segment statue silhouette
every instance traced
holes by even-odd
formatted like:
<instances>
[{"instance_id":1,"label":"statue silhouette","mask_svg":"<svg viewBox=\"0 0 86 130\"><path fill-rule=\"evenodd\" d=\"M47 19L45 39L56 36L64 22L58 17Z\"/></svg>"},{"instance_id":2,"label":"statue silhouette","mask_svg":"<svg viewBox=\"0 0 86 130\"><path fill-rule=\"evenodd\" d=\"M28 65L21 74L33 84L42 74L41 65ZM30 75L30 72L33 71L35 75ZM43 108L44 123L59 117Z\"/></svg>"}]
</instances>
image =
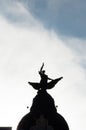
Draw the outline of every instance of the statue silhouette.
<instances>
[{"instance_id":1,"label":"statue silhouette","mask_svg":"<svg viewBox=\"0 0 86 130\"><path fill-rule=\"evenodd\" d=\"M54 80L50 78L49 79L48 75L45 74L45 70L43 70L44 64L43 62L41 69L40 67L40 69L39 74L41 78L40 85L42 86L47 85L48 80Z\"/></svg>"},{"instance_id":2,"label":"statue silhouette","mask_svg":"<svg viewBox=\"0 0 86 130\"><path fill-rule=\"evenodd\" d=\"M43 70L44 64L45 63L43 63L40 69L39 74L41 78L40 83L28 82L34 89L39 90L41 89L42 90L50 89L54 87L56 84L56 82L57 84L59 80L60 81L63 77L58 78L56 79L52 79L48 77L49 76L45 74L45 70ZM52 80L50 81L48 83L48 80Z\"/></svg>"},{"instance_id":3,"label":"statue silhouette","mask_svg":"<svg viewBox=\"0 0 86 130\"><path fill-rule=\"evenodd\" d=\"M54 87L56 83L62 79L62 77L55 79L54 80L48 77L49 76L45 74L45 70L43 70L44 64L45 63L43 63L40 69L39 74L41 78L40 82L38 83L29 82L30 85L37 90L38 90L37 94L33 99L33 100L32 104L30 108L30 112L25 115L20 121L17 127L17 130L69 130L69 127L66 121L63 116L60 115L57 111L54 100L51 95L47 93L46 89L50 89ZM49 82L47 81L50 80Z\"/></svg>"}]
</instances>

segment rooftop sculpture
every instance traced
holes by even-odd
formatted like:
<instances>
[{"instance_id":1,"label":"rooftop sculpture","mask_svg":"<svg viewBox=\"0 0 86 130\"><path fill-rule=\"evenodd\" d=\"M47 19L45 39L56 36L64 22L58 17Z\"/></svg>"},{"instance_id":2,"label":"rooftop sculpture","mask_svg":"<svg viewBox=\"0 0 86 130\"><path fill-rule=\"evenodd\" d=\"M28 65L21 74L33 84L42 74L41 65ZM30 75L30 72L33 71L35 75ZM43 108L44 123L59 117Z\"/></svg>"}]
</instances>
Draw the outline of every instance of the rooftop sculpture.
<instances>
[{"instance_id":1,"label":"rooftop sculpture","mask_svg":"<svg viewBox=\"0 0 86 130\"><path fill-rule=\"evenodd\" d=\"M47 93L46 89L50 89L54 87L58 81L60 81L63 77L58 78L56 79L52 79L48 77L49 76L45 74L45 70L43 70L44 64L45 63L43 63L40 69L39 74L41 78L40 82L38 83L28 82L34 89L38 90L37 95L34 97L32 105L30 109L30 112L24 116L21 120L18 125L17 130L69 130L68 124L67 123L65 119L58 113L55 105L54 100L51 96L51 95Z\"/></svg>"},{"instance_id":2,"label":"rooftop sculpture","mask_svg":"<svg viewBox=\"0 0 86 130\"><path fill-rule=\"evenodd\" d=\"M39 74L41 78L40 83L27 82L35 89L38 90L44 90L53 88L56 84L57 83L64 77L62 77L54 79L49 78L48 75L45 74L45 70L43 70L44 64L45 63L43 63L40 69ZM47 81L50 80L49 82Z\"/></svg>"}]
</instances>

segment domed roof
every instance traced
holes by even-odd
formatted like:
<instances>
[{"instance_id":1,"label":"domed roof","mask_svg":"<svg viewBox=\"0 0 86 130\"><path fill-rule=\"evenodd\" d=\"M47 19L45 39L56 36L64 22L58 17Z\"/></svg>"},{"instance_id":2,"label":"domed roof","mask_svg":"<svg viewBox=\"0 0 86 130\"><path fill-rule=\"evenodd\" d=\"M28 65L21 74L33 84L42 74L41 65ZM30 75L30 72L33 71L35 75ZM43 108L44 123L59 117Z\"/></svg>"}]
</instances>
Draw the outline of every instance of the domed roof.
<instances>
[{"instance_id":1,"label":"domed roof","mask_svg":"<svg viewBox=\"0 0 86 130\"><path fill-rule=\"evenodd\" d=\"M39 129L45 130L45 128L46 126L47 130L69 130L69 128L67 123L63 117L56 111L56 108L54 103L54 99L45 91L40 90L36 96L33 100L33 103L29 113L22 118L18 125L17 130L41 130Z\"/></svg>"}]
</instances>

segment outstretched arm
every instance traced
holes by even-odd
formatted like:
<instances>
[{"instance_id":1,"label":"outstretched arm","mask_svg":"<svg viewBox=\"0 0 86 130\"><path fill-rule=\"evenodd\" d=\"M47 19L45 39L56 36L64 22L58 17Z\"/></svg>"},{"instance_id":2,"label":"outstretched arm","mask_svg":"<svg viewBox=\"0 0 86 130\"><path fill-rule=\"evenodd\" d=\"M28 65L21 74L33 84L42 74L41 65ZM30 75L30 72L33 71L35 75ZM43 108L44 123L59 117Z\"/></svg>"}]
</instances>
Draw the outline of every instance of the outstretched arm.
<instances>
[{"instance_id":1,"label":"outstretched arm","mask_svg":"<svg viewBox=\"0 0 86 130\"><path fill-rule=\"evenodd\" d=\"M44 62L41 67L39 72L41 72L44 66Z\"/></svg>"}]
</instances>

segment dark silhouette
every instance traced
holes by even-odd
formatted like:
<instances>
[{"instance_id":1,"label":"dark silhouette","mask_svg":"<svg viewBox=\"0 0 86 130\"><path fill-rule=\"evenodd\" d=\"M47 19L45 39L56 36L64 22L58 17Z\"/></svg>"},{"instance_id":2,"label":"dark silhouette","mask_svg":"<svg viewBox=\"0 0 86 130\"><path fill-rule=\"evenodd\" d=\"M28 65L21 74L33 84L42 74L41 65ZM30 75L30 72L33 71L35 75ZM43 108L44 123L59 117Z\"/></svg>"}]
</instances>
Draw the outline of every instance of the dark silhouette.
<instances>
[{"instance_id":1,"label":"dark silhouette","mask_svg":"<svg viewBox=\"0 0 86 130\"><path fill-rule=\"evenodd\" d=\"M40 83L38 83L39 87L37 89L37 86L33 86L33 84L36 85L38 84L29 82L34 88L38 90L37 94L33 100L32 107L31 105L30 112L24 116L21 120L18 125L17 130L69 130L68 124L67 123L65 119L58 113L56 108L55 106L54 99L48 94L46 90L48 88L46 87L52 88L51 86L47 86L47 84L50 85L52 85L46 81L49 79L51 80L51 83L54 81L53 85L54 85L58 82L56 81L51 79L46 76L44 71L43 68L44 64L43 64L39 72L39 73L41 77Z\"/></svg>"},{"instance_id":2,"label":"dark silhouette","mask_svg":"<svg viewBox=\"0 0 86 130\"><path fill-rule=\"evenodd\" d=\"M36 96L33 100L32 107L30 109L30 113L29 113L22 118L17 128L17 130L18 130L47 130L42 127L44 126L43 125L45 125L45 123L47 123L47 127L50 129L47 129L48 130L69 130L69 128L66 121L65 120L57 111L55 105L54 100L46 91L40 90L39 90ZM40 127L38 124L37 126L37 121L41 122L41 118L43 121L44 119L47 121L44 123L39 125L42 125L41 128ZM43 116L43 120L42 118Z\"/></svg>"},{"instance_id":3,"label":"dark silhouette","mask_svg":"<svg viewBox=\"0 0 86 130\"><path fill-rule=\"evenodd\" d=\"M43 90L44 90L53 88L57 82L61 80L63 77L58 78L56 79L52 79L48 77L49 76L45 74L45 70L43 70L44 64L45 63L43 63L40 69L39 74L41 78L40 83L27 82L35 89L38 90L42 89ZM49 83L48 80L51 80Z\"/></svg>"}]
</instances>

